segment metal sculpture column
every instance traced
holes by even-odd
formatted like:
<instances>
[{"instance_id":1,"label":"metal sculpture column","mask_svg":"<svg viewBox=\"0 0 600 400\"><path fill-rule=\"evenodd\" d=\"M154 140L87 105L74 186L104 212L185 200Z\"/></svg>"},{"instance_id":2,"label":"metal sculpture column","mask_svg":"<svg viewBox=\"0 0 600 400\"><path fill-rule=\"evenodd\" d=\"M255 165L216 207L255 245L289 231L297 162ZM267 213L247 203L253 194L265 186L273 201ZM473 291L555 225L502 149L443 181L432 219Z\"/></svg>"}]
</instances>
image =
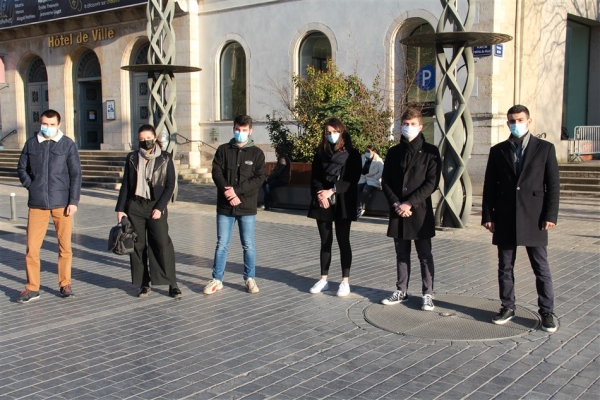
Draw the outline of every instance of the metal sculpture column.
<instances>
[{"instance_id":1,"label":"metal sculpture column","mask_svg":"<svg viewBox=\"0 0 600 400\"><path fill-rule=\"evenodd\" d=\"M163 143L167 143L166 151L171 152L175 158L177 147L177 126L175 118L176 98L177 91L174 77L174 73L185 73L201 71L198 67L175 65L176 44L175 35L172 24L175 12L176 0L149 0L147 8L147 33L150 44L148 54L148 64L122 66L122 69L135 72L148 72L148 85L150 89L149 108L151 112L153 124L158 135Z\"/></svg>"},{"instance_id":2,"label":"metal sculpture column","mask_svg":"<svg viewBox=\"0 0 600 400\"><path fill-rule=\"evenodd\" d=\"M476 46L497 44L512 40L511 36L502 34L475 32L468 32L473 23L475 8L475 0L469 0L467 15L464 25L456 7L456 0L441 0L444 7L437 26L436 33L413 36L401 40L402 44L420 47L436 47L437 61L442 73L442 77L436 91L435 116L442 135L439 146L443 161L442 177L444 184L440 187L441 197L436 209L436 226L458 228L465 227L472 205L472 188L466 165L473 147L473 125L468 105L474 82L474 61L471 47ZM458 63L462 60L466 70L466 79L462 87L457 80ZM443 110L444 96L447 92L451 95L451 109L448 113ZM454 30L450 32L443 32L447 25L452 26ZM445 48L452 48L451 57L447 57Z\"/></svg>"}]
</instances>

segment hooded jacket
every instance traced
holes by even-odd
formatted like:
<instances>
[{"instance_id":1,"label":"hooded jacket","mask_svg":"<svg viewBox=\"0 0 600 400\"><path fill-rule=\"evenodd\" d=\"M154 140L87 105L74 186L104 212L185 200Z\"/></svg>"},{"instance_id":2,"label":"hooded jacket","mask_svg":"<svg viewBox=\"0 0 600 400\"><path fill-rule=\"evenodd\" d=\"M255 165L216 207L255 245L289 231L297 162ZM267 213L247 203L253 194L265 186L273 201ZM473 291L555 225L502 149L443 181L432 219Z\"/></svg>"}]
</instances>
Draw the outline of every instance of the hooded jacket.
<instances>
[{"instance_id":1,"label":"hooded jacket","mask_svg":"<svg viewBox=\"0 0 600 400\"><path fill-rule=\"evenodd\" d=\"M27 140L20 156L17 169L21 184L29 191L28 207L38 209L52 209L61 208L71 205L78 205L80 198L82 178L81 165L77 147L74 141L59 131L58 139L46 140L40 140L37 135Z\"/></svg>"},{"instance_id":2,"label":"hooded jacket","mask_svg":"<svg viewBox=\"0 0 600 400\"><path fill-rule=\"evenodd\" d=\"M255 215L257 211L258 192L265 178L265 157L263 151L254 145L254 141L250 138L243 148L239 146L234 138L231 141L218 147L212 165L212 178L217 188L217 214L234 216ZM237 206L231 206L224 194L225 188L231 186L242 203Z\"/></svg>"}]
</instances>

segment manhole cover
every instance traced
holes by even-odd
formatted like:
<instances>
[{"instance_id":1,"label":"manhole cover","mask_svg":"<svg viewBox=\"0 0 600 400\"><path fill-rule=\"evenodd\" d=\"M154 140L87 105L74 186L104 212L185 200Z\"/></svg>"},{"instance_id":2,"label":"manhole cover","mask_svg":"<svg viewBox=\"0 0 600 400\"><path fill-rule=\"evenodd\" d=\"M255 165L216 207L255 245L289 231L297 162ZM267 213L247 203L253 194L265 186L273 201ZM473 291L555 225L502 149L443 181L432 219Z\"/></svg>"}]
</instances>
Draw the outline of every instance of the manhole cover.
<instances>
[{"instance_id":1,"label":"manhole cover","mask_svg":"<svg viewBox=\"0 0 600 400\"><path fill-rule=\"evenodd\" d=\"M471 340L488 340L499 339L523 335L537 329L540 325L540 320L538 314L521 307L516 307L516 318L503 325L496 325L491 323L492 318L496 315L499 309L499 301L495 300L453 295L438 295L434 299L435 310L430 312L421 310L421 296L412 296L407 303L388 306L377 304L371 304L364 309L364 317L367 322L376 327L393 333L429 339L462 341Z\"/></svg>"}]
</instances>

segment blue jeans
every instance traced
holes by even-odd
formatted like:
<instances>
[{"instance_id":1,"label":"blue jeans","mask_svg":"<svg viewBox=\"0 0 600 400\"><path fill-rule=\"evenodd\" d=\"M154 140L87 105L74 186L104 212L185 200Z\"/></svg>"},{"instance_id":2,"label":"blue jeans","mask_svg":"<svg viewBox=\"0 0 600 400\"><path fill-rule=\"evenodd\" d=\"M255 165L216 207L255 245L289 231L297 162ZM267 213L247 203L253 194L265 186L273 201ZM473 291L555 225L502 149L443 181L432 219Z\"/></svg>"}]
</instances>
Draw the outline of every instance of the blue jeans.
<instances>
[{"instance_id":1,"label":"blue jeans","mask_svg":"<svg viewBox=\"0 0 600 400\"><path fill-rule=\"evenodd\" d=\"M217 214L217 242L214 260L212 277L222 282L226 263L229 245L235 221L237 221L243 250L244 268L243 279L255 278L255 263L256 253L254 241L254 231L256 215L238 216L233 216Z\"/></svg>"}]
</instances>

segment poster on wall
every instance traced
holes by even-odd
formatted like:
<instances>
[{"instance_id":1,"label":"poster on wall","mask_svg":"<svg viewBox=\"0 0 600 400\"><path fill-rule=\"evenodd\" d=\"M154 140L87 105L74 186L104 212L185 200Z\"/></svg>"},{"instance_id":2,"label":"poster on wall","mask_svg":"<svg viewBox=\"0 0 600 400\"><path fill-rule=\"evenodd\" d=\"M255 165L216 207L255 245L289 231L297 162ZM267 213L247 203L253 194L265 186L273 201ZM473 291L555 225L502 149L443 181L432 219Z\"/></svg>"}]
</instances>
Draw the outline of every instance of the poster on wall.
<instances>
[{"instance_id":1,"label":"poster on wall","mask_svg":"<svg viewBox=\"0 0 600 400\"><path fill-rule=\"evenodd\" d=\"M139 5L147 4L147 0L0 0L0 30L61 19L74 17Z\"/></svg>"}]
</instances>

